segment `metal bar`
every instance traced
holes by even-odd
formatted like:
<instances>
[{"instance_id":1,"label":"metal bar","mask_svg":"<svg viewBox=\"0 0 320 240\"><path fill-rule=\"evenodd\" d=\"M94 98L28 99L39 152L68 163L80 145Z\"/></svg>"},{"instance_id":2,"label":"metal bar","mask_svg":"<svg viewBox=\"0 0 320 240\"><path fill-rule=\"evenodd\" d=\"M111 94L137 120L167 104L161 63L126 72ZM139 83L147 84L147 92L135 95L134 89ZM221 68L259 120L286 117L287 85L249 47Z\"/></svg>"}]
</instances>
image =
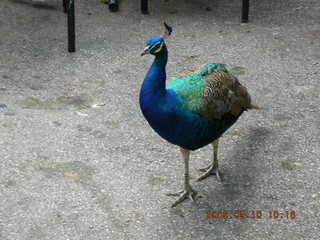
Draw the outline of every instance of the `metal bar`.
<instances>
[{"instance_id":1,"label":"metal bar","mask_svg":"<svg viewBox=\"0 0 320 240\"><path fill-rule=\"evenodd\" d=\"M109 9L111 12L115 12L118 11L119 7L118 2L118 0L109 0L108 6L109 4Z\"/></svg>"},{"instance_id":2,"label":"metal bar","mask_svg":"<svg viewBox=\"0 0 320 240\"><path fill-rule=\"evenodd\" d=\"M248 22L249 12L249 0L243 0L242 3L242 11L241 18L241 22L246 23Z\"/></svg>"},{"instance_id":3,"label":"metal bar","mask_svg":"<svg viewBox=\"0 0 320 240\"><path fill-rule=\"evenodd\" d=\"M67 15L68 15L68 21L67 19L68 25L68 51L71 52L75 52L75 13L74 4L74 0L69 0Z\"/></svg>"},{"instance_id":4,"label":"metal bar","mask_svg":"<svg viewBox=\"0 0 320 240\"><path fill-rule=\"evenodd\" d=\"M142 14L148 14L148 0L141 0L141 10Z\"/></svg>"},{"instance_id":5,"label":"metal bar","mask_svg":"<svg viewBox=\"0 0 320 240\"><path fill-rule=\"evenodd\" d=\"M67 0L62 0L64 13L67 13Z\"/></svg>"}]
</instances>

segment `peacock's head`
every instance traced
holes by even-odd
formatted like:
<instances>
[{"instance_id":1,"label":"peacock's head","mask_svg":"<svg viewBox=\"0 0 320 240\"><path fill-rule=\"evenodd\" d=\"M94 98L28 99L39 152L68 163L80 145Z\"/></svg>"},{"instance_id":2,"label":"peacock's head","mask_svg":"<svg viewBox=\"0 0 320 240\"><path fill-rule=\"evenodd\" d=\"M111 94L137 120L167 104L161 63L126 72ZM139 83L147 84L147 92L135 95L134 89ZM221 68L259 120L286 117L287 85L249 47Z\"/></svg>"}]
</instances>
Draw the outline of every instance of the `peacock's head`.
<instances>
[{"instance_id":1,"label":"peacock's head","mask_svg":"<svg viewBox=\"0 0 320 240\"><path fill-rule=\"evenodd\" d=\"M171 27L165 23L164 22L165 30L165 34L162 36L158 36L150 38L147 42L144 50L141 55L142 56L148 54L156 55L161 53L166 50L165 39L166 38L171 35L172 29L172 27Z\"/></svg>"}]
</instances>

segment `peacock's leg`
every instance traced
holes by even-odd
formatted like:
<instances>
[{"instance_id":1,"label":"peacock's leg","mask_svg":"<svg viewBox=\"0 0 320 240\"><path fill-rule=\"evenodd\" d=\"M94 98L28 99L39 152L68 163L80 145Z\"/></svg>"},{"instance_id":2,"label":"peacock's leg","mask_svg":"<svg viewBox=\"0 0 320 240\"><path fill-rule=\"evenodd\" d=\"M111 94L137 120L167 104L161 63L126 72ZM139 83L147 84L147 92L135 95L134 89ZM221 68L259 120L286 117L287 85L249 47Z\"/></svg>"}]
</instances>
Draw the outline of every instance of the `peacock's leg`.
<instances>
[{"instance_id":1,"label":"peacock's leg","mask_svg":"<svg viewBox=\"0 0 320 240\"><path fill-rule=\"evenodd\" d=\"M196 191L192 189L191 185L190 187L189 176L189 158L190 154L189 150L182 148L180 148L185 165L184 184L184 186L183 191L173 194L166 194L170 196L175 196L179 195L179 198L173 203L171 207L175 207L176 206L187 198L191 199L193 201L196 194Z\"/></svg>"},{"instance_id":2,"label":"peacock's leg","mask_svg":"<svg viewBox=\"0 0 320 240\"><path fill-rule=\"evenodd\" d=\"M213 160L211 164L207 167L203 169L200 169L200 171L206 172L198 178L197 181L200 181L206 178L211 175L216 175L217 178L220 182L221 180L221 173L218 169L218 156L217 158L218 152L218 148L219 140L217 139L212 143L213 149Z\"/></svg>"}]
</instances>

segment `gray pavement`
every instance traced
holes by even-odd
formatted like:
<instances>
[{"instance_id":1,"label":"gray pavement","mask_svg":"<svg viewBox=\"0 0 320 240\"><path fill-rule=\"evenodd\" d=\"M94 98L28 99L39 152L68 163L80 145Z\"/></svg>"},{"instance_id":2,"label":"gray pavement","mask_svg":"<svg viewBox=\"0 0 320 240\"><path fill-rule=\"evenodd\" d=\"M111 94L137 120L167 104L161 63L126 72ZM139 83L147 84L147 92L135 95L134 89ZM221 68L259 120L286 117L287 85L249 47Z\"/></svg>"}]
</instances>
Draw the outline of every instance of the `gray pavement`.
<instances>
[{"instance_id":1,"label":"gray pavement","mask_svg":"<svg viewBox=\"0 0 320 240\"><path fill-rule=\"evenodd\" d=\"M61 0L47 0L43 3L32 3L28 0L0 0L0 240L22 240L167 239L320 239L320 160L320 129L319 98L320 80L320 2L316 0L263 0L251 1L250 24L239 24L241 0L188 0L150 1L150 16L140 15L139 1L122 0L119 13L109 13L107 6L96 0L87 1L83 0L76 1L77 53L67 54L65 16L62 11ZM265 109L245 113L221 140L219 152L220 165L226 180L221 184L213 177L201 182L195 182L199 168L207 165L211 158L211 147L206 147L191 154L191 185L200 193L195 203L187 201L172 210L169 206L174 200L165 193L180 190L183 178L183 165L178 148L157 137L144 120L138 106L139 89L145 74L152 61L152 57L139 57L147 38L161 33L164 19L174 27L172 38L167 41L170 56L167 70L169 78L206 62L223 62L229 64L242 83L247 86L255 102ZM262 219L214 218L205 220L208 211L227 210L231 210L262 211ZM280 211L279 219L268 219L269 211ZM285 211L297 213L295 219L287 219Z\"/></svg>"}]
</instances>

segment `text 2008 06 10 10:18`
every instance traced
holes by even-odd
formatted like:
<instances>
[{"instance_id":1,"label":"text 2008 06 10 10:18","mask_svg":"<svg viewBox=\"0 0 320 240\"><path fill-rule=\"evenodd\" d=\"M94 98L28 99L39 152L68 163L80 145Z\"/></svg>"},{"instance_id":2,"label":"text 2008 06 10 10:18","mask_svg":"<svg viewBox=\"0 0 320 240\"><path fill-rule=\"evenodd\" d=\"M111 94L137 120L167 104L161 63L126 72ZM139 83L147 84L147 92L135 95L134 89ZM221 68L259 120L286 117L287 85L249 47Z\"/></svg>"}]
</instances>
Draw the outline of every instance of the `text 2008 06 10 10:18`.
<instances>
[{"instance_id":1,"label":"text 2008 06 10 10:18","mask_svg":"<svg viewBox=\"0 0 320 240\"><path fill-rule=\"evenodd\" d=\"M264 218L273 219L295 219L297 215L295 210L287 210L283 211L275 210L268 210L264 211L260 210L209 210L211 211L207 211L207 215L203 218L208 219L220 218L221 219L229 219L233 218L238 219L260 219Z\"/></svg>"}]
</instances>

